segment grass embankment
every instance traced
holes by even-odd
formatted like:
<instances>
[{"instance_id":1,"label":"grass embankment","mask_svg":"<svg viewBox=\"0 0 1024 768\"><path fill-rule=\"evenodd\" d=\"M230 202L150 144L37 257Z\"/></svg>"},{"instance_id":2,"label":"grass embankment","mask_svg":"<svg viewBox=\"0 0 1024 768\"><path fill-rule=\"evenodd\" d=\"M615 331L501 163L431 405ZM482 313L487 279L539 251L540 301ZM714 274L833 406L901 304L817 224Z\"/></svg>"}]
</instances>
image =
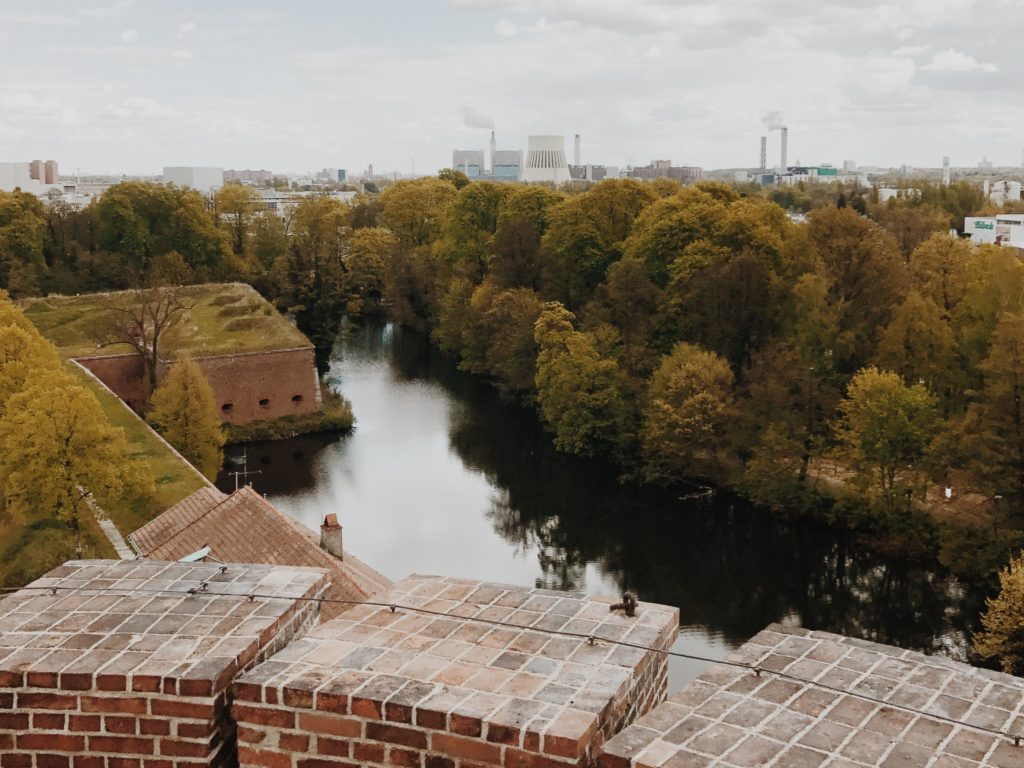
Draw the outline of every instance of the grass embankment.
<instances>
[{"instance_id":1,"label":"grass embankment","mask_svg":"<svg viewBox=\"0 0 1024 768\"><path fill-rule=\"evenodd\" d=\"M317 413L300 416L287 416L271 420L249 422L243 425L224 424L224 429L228 444L236 444L255 441L288 439L302 434L330 432L342 432L351 430L355 422L350 403L343 397L322 385L322 410Z\"/></svg>"},{"instance_id":2,"label":"grass embankment","mask_svg":"<svg viewBox=\"0 0 1024 768\"><path fill-rule=\"evenodd\" d=\"M173 451L125 404L95 379L76 365L69 364L75 376L93 391L111 424L124 430L131 457L144 460L151 470L155 481L155 491L152 496L142 499L125 499L115 506L105 510L124 537L208 483L197 471Z\"/></svg>"},{"instance_id":3,"label":"grass embankment","mask_svg":"<svg viewBox=\"0 0 1024 768\"><path fill-rule=\"evenodd\" d=\"M12 516L4 509L0 509L0 587L21 587L61 564L76 557L74 537L66 521L54 519L38 520L27 523ZM117 558L116 552L94 518L86 515L80 522L82 532L83 558Z\"/></svg>"},{"instance_id":4,"label":"grass embankment","mask_svg":"<svg viewBox=\"0 0 1024 768\"><path fill-rule=\"evenodd\" d=\"M226 283L183 287L174 289L188 307L165 341L167 351L186 349L195 357L223 354L312 346L309 340L287 319L249 285L240 283ZM132 291L73 296L53 296L23 300L19 303L25 314L46 338L55 344L65 357L80 357L96 355L132 353L126 343L97 347L97 333L111 317L117 305L127 305L135 295Z\"/></svg>"}]
</instances>

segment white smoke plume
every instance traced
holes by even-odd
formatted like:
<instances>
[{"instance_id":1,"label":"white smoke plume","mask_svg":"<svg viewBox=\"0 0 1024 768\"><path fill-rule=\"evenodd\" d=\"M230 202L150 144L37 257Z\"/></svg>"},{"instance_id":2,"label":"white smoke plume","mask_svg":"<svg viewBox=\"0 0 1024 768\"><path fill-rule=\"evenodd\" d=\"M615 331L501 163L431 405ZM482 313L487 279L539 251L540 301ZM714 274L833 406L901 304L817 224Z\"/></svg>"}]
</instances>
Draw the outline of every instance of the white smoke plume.
<instances>
[{"instance_id":1,"label":"white smoke plume","mask_svg":"<svg viewBox=\"0 0 1024 768\"><path fill-rule=\"evenodd\" d=\"M763 116L762 121L766 130L777 130L785 127L784 114L780 111L772 111Z\"/></svg>"},{"instance_id":2,"label":"white smoke plume","mask_svg":"<svg viewBox=\"0 0 1024 768\"><path fill-rule=\"evenodd\" d=\"M461 105L460 110L464 124L468 127L473 128L490 130L494 130L495 125L493 119L481 113L467 105Z\"/></svg>"}]
</instances>

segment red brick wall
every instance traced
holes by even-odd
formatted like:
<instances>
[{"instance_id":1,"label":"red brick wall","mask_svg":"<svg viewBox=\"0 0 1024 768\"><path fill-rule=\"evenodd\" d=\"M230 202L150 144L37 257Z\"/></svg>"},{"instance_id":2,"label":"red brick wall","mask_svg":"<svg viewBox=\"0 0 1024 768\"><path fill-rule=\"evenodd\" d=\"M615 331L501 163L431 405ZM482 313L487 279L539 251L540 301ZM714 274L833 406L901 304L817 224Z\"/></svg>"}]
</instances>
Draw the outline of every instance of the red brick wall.
<instances>
[{"instance_id":1,"label":"red brick wall","mask_svg":"<svg viewBox=\"0 0 1024 768\"><path fill-rule=\"evenodd\" d=\"M143 383L144 370L142 359L136 354L78 358L78 362L90 371L122 400L134 410L140 413L143 403Z\"/></svg>"},{"instance_id":2,"label":"red brick wall","mask_svg":"<svg viewBox=\"0 0 1024 768\"><path fill-rule=\"evenodd\" d=\"M218 410L223 421L238 424L293 415L304 415L318 412L322 404L312 348L290 349L195 358L214 390ZM87 368L132 408L137 411L141 410L143 369L141 359L134 355L78 358L78 362ZM169 365L158 372L161 380L169 369Z\"/></svg>"},{"instance_id":3,"label":"red brick wall","mask_svg":"<svg viewBox=\"0 0 1024 768\"><path fill-rule=\"evenodd\" d=\"M284 416L317 413L321 405L319 382L316 372L313 347L305 348L195 358L213 387L223 421L240 424L256 420L274 419ZM225 404L231 404L229 411L222 408Z\"/></svg>"}]
</instances>

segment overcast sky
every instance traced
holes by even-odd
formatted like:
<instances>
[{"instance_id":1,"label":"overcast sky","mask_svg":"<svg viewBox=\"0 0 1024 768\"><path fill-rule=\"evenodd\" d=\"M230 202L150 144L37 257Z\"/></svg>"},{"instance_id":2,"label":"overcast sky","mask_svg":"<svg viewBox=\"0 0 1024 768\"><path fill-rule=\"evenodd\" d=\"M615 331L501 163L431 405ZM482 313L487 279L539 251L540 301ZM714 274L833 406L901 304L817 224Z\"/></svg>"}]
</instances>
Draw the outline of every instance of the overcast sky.
<instances>
[{"instance_id":1,"label":"overcast sky","mask_svg":"<svg viewBox=\"0 0 1024 768\"><path fill-rule=\"evenodd\" d=\"M790 129L790 161L839 163L848 158L864 164L938 166L946 153L955 165L974 165L985 155L997 164L1020 165L1024 133L1024 0L624 0L275 0L110 1L0 0L0 161L56 158L63 171L159 173L163 165L197 165L301 171L329 166L362 169L432 172L450 163L452 148L486 148L489 135L481 126L493 118L500 148L522 148L529 133L553 133L582 136L584 162L626 165L662 158L712 168L756 165L764 115L781 110ZM769 138L769 165L778 161L778 133Z\"/></svg>"}]
</instances>

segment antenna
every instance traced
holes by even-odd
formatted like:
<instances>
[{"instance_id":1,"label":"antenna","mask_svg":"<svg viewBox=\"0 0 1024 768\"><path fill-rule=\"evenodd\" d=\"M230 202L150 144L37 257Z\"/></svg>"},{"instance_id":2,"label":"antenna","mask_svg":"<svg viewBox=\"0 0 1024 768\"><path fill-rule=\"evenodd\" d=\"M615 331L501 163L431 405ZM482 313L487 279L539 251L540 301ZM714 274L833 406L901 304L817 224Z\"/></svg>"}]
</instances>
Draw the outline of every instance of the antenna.
<instances>
[{"instance_id":1,"label":"antenna","mask_svg":"<svg viewBox=\"0 0 1024 768\"><path fill-rule=\"evenodd\" d=\"M247 449L243 449L241 461L244 470L238 470L228 473L229 476L233 476L235 480L235 491L239 490L239 478L246 478L250 475L262 474L260 470L251 471L247 470Z\"/></svg>"}]
</instances>

